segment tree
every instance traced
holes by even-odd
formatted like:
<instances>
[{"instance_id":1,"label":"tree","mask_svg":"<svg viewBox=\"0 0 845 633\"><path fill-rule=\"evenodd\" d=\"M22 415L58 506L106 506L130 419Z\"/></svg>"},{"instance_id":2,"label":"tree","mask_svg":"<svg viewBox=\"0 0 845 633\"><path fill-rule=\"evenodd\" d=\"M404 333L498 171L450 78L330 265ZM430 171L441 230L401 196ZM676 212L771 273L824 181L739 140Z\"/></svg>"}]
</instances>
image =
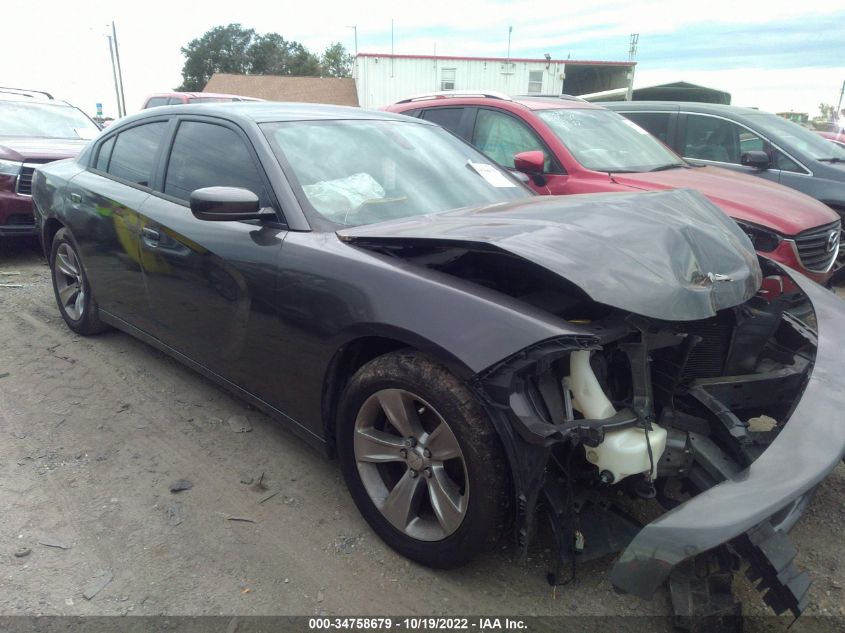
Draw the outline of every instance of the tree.
<instances>
[{"instance_id":1,"label":"tree","mask_svg":"<svg viewBox=\"0 0 845 633\"><path fill-rule=\"evenodd\" d=\"M321 61L322 75L329 77L350 77L353 63L353 56L347 52L342 44L333 42L325 51L322 56Z\"/></svg>"},{"instance_id":2,"label":"tree","mask_svg":"<svg viewBox=\"0 0 845 633\"><path fill-rule=\"evenodd\" d=\"M832 121L835 117L835 106L829 104L821 103L819 105L820 116L819 119L824 120Z\"/></svg>"},{"instance_id":3,"label":"tree","mask_svg":"<svg viewBox=\"0 0 845 633\"><path fill-rule=\"evenodd\" d=\"M177 88L178 91L201 91L214 72L242 74L247 72L250 66L249 49L256 36L254 29L245 29L239 24L229 24L212 28L201 37L191 41L180 50L186 58L182 71L183 80L182 85Z\"/></svg>"},{"instance_id":4,"label":"tree","mask_svg":"<svg viewBox=\"0 0 845 633\"><path fill-rule=\"evenodd\" d=\"M286 40L277 33L257 34L254 29L245 29L238 23L213 28L181 49L186 58L182 71L183 82L176 91L201 91L215 71L238 74L317 76L321 74L320 59L299 42Z\"/></svg>"},{"instance_id":5,"label":"tree","mask_svg":"<svg viewBox=\"0 0 845 633\"><path fill-rule=\"evenodd\" d=\"M318 58L300 43L286 40L280 35L275 32L256 37L249 49L250 65L248 72L254 74L265 75L264 74L302 76L318 76L320 72L320 63Z\"/></svg>"}]
</instances>

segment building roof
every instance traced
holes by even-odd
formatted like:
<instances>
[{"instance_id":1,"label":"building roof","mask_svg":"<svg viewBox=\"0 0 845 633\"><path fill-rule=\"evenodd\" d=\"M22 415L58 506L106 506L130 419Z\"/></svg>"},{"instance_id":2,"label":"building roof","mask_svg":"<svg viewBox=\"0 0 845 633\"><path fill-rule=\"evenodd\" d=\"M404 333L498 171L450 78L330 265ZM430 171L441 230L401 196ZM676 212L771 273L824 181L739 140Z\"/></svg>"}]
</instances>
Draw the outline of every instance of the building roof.
<instances>
[{"instance_id":1,"label":"building roof","mask_svg":"<svg viewBox=\"0 0 845 633\"><path fill-rule=\"evenodd\" d=\"M517 63L523 62L530 63L543 63L577 65L631 66L635 66L637 62L629 61L600 61L563 59L528 58L523 58L452 56L419 55L397 54L369 53L359 53L358 57L376 58L446 60Z\"/></svg>"},{"instance_id":2,"label":"building roof","mask_svg":"<svg viewBox=\"0 0 845 633\"><path fill-rule=\"evenodd\" d=\"M262 75L242 75L222 73L215 73L204 88L204 92L226 93L258 98L270 101L282 101L355 106L359 105L355 81L351 78L332 78Z\"/></svg>"},{"instance_id":3,"label":"building roof","mask_svg":"<svg viewBox=\"0 0 845 633\"><path fill-rule=\"evenodd\" d=\"M673 101L696 102L730 105L731 97L730 93L707 87L682 81L657 85L634 88L632 92L632 101ZM589 101L624 101L627 94L627 88L620 88L580 96Z\"/></svg>"}]
</instances>

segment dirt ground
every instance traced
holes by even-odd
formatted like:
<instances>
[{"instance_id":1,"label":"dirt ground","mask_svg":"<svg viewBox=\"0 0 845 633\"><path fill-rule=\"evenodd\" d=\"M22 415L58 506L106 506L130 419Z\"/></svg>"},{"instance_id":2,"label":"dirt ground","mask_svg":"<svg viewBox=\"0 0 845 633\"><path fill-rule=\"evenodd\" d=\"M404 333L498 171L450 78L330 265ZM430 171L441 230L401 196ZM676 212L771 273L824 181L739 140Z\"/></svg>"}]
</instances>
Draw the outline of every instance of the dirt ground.
<instances>
[{"instance_id":1,"label":"dirt ground","mask_svg":"<svg viewBox=\"0 0 845 633\"><path fill-rule=\"evenodd\" d=\"M512 549L493 553L460 570L440 573L412 564L392 552L367 528L348 495L336 464L327 460L265 416L149 346L115 331L91 339L74 335L66 328L55 306L48 269L34 241L0 243L0 284L21 284L0 291L0 615L70 614L75 615L230 615L331 614L668 615L670 606L664 590L651 603L615 593L605 576L611 559L580 566L575 583L553 591L545 580L546 567L536 555L523 563ZM845 469L841 465L820 489L807 514L792 532L800 563L813 577L809 615L845 615ZM738 588L748 614L767 613L760 596L743 580ZM174 494L168 488L178 478L192 481L193 488Z\"/></svg>"}]
</instances>

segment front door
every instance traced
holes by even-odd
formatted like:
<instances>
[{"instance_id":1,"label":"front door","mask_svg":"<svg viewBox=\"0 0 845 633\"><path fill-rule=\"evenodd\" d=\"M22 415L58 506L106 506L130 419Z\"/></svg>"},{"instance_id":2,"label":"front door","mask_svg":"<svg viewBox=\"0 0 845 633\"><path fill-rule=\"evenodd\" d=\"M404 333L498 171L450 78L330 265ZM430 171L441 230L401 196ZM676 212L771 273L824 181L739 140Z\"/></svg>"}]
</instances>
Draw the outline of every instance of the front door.
<instances>
[{"instance_id":1,"label":"front door","mask_svg":"<svg viewBox=\"0 0 845 633\"><path fill-rule=\"evenodd\" d=\"M197 220L189 209L191 191L208 186L243 187L256 193L264 206L272 206L264 176L246 138L232 126L184 119L177 128L160 192L152 194L142 207L139 222L145 277L154 324L151 334L167 345L217 374L272 403L273 365L280 361L272 341L276 317L274 304L278 262L287 229L279 222L225 222Z\"/></svg>"}]
</instances>

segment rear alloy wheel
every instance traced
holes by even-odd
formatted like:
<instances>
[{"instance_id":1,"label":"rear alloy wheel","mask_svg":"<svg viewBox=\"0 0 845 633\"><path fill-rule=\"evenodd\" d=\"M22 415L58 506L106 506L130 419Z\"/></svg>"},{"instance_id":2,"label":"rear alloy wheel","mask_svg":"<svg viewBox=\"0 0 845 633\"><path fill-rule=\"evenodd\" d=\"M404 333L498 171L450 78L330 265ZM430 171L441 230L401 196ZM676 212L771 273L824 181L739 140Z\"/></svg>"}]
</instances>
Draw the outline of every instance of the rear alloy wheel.
<instances>
[{"instance_id":1,"label":"rear alloy wheel","mask_svg":"<svg viewBox=\"0 0 845 633\"><path fill-rule=\"evenodd\" d=\"M486 413L467 388L447 370L416 352L396 352L377 358L360 369L351 380L344 393L338 427L338 451L346 482L360 511L380 537L400 553L423 564L436 567L453 567L463 564L486 545L496 541L507 516L509 484L500 441Z\"/></svg>"},{"instance_id":2,"label":"rear alloy wheel","mask_svg":"<svg viewBox=\"0 0 845 633\"><path fill-rule=\"evenodd\" d=\"M100 322L97 307L92 298L90 287L79 257L77 248L67 228L62 228L56 234L51 245L50 262L54 292L61 315L72 331L84 335L96 334L106 329L105 325Z\"/></svg>"}]
</instances>

